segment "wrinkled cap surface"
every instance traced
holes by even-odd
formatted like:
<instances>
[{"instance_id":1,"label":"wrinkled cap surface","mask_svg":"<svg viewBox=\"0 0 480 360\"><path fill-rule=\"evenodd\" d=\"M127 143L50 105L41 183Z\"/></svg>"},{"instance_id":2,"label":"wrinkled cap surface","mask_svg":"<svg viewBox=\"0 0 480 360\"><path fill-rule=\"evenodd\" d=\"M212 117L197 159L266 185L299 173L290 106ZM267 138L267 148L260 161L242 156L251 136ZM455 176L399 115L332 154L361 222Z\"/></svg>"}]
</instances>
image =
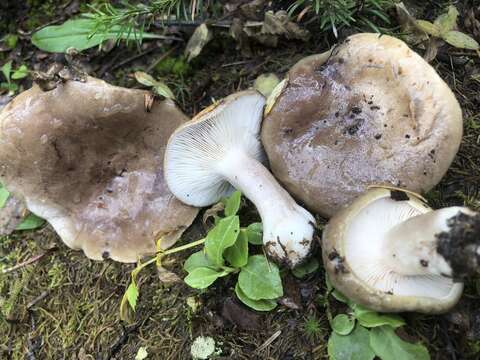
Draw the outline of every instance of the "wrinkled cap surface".
<instances>
[{"instance_id":1,"label":"wrinkled cap surface","mask_svg":"<svg viewBox=\"0 0 480 360\"><path fill-rule=\"evenodd\" d=\"M165 175L169 188L179 199L188 204L196 206L207 206L218 201L223 197L229 195L234 189L222 173L220 167L227 155L237 152L246 154L252 158L261 161L265 158L259 139L260 127L265 100L261 94L254 90L246 90L231 95L199 113L192 120L178 128L171 137L168 143L165 156Z\"/></svg>"},{"instance_id":2,"label":"wrinkled cap surface","mask_svg":"<svg viewBox=\"0 0 480 360\"><path fill-rule=\"evenodd\" d=\"M269 99L268 103L274 103L263 122L262 139L273 172L279 181L298 199L305 203L309 209L326 216L330 216L365 190L369 184L388 184L409 189L416 192L427 191L438 183L447 170L458 149L462 134L462 117L459 105L452 92L431 66L399 40L385 35L371 34L356 34L328 53L308 57L296 64L290 71L285 86L275 100Z\"/></svg>"},{"instance_id":3,"label":"wrinkled cap surface","mask_svg":"<svg viewBox=\"0 0 480 360\"><path fill-rule=\"evenodd\" d=\"M332 217L325 229L322 238L322 251L325 268L334 287L356 302L376 311L385 312L416 311L428 313L438 313L446 311L456 304L462 294L463 284L455 282L450 278L439 275L428 274L404 275L396 271L390 258L389 244L386 240L387 233L397 225L413 217L432 211L424 202L412 195L398 190L377 189L368 191L359 197L348 207L342 210Z\"/></svg>"},{"instance_id":4,"label":"wrinkled cap surface","mask_svg":"<svg viewBox=\"0 0 480 360\"><path fill-rule=\"evenodd\" d=\"M165 146L171 133L188 118L169 100L154 102L151 112L146 112L144 105L146 91L128 89L112 86L100 80L88 77L87 82L69 81L46 93L36 86L16 97L0 114L0 178L9 190L23 197L31 211L48 220L66 244L74 249L83 249L87 256L94 259L110 258L124 262L135 262L138 256L156 252L155 241L160 237L164 238L163 247L171 245L192 222L197 213L197 209L184 205L171 194L166 185L163 176L163 158Z\"/></svg>"}]
</instances>

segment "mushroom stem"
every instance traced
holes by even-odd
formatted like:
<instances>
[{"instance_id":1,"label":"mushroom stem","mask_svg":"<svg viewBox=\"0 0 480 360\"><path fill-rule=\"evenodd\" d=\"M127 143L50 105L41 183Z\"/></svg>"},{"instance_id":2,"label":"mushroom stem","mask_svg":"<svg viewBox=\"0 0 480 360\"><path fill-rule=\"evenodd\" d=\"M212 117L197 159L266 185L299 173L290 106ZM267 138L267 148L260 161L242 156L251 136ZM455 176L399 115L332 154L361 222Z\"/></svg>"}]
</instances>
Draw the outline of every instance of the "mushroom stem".
<instances>
[{"instance_id":1,"label":"mushroom stem","mask_svg":"<svg viewBox=\"0 0 480 360\"><path fill-rule=\"evenodd\" d=\"M290 267L298 265L310 253L315 223L315 219L308 211L296 204L293 198L278 183L270 172L258 161L251 157L243 151L230 151L219 164L217 171L254 203L258 210L263 224L263 243L268 254L278 261L287 262Z\"/></svg>"},{"instance_id":2,"label":"mushroom stem","mask_svg":"<svg viewBox=\"0 0 480 360\"><path fill-rule=\"evenodd\" d=\"M404 275L424 275L428 274L437 275L459 279L470 275L475 272L480 262L480 215L464 207L449 207L413 217L395 226L387 233L388 258L392 263L394 272Z\"/></svg>"}]
</instances>

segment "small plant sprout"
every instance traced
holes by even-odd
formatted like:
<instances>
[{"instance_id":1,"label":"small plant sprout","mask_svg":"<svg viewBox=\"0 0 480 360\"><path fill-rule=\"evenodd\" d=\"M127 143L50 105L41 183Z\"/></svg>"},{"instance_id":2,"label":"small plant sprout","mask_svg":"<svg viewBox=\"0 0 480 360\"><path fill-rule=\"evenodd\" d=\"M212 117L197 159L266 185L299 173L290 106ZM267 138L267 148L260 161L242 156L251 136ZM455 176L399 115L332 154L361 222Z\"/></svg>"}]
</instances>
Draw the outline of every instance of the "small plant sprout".
<instances>
[{"instance_id":1,"label":"small plant sprout","mask_svg":"<svg viewBox=\"0 0 480 360\"><path fill-rule=\"evenodd\" d=\"M216 202L221 198L231 193L235 187L244 193L256 206L262 219L263 229L263 243L267 254L280 263L286 263L292 268L305 260L311 249L315 223L314 217L307 211L298 205L288 193L280 186L272 175L262 164L264 157L259 137L262 114L265 103L264 97L256 91L249 90L234 94L201 112L188 123L178 129L171 137L167 146L165 158L165 175L169 188L181 201L194 206L206 206Z\"/></svg>"},{"instance_id":2,"label":"small plant sprout","mask_svg":"<svg viewBox=\"0 0 480 360\"><path fill-rule=\"evenodd\" d=\"M369 308L383 312L415 311L429 313L439 313L447 311L456 304L462 293L464 279L475 274L478 270L480 262L480 215L464 207L451 207L438 210L433 210L414 194L397 189L373 188L358 198L348 207L336 214L327 225L323 234L322 247L324 264L332 284L350 299Z\"/></svg>"}]
</instances>

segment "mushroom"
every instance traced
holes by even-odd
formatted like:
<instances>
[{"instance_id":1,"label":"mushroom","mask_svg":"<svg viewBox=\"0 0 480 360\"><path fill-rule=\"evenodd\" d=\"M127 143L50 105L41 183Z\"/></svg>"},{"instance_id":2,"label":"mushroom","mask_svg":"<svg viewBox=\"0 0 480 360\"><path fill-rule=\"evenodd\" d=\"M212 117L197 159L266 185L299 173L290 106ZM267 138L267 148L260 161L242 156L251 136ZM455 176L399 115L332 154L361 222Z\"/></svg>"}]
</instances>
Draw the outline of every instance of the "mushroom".
<instances>
[{"instance_id":1,"label":"mushroom","mask_svg":"<svg viewBox=\"0 0 480 360\"><path fill-rule=\"evenodd\" d=\"M262 140L274 175L294 197L301 201L311 210L329 217L363 192L371 183L398 186L420 193L431 189L445 174L459 147L462 135L462 116L460 107L453 93L432 67L400 40L389 36L368 33L353 35L327 53L308 57L295 65L269 98L262 130Z\"/></svg>"},{"instance_id":2,"label":"mushroom","mask_svg":"<svg viewBox=\"0 0 480 360\"><path fill-rule=\"evenodd\" d=\"M0 179L10 191L24 199L28 208L37 215L46 219L69 247L83 250L88 257L98 260L109 258L123 262L135 262L139 256L156 252L156 239L162 237L162 247L170 246L192 222L199 210L183 204L173 196L166 186L163 176L163 153L170 134L187 119L171 100L155 101L150 113L145 110L145 100L150 95L147 91L127 89L110 85L100 80L90 77L84 82L71 80L59 84L55 89L45 92L36 85L18 96L4 108L0 115Z\"/></svg>"},{"instance_id":3,"label":"mushroom","mask_svg":"<svg viewBox=\"0 0 480 360\"><path fill-rule=\"evenodd\" d=\"M201 112L190 121L177 129L169 140L165 155L165 178L172 193L187 204L200 207L207 206L216 202L237 188L256 205L263 223L263 242L267 253L279 262L284 262L293 268L306 258L311 248L315 219L311 214L297 204L291 197L277 182L271 174L262 164L264 157L259 137L260 127L265 100L261 94L254 90L248 90L231 95Z\"/></svg>"},{"instance_id":4,"label":"mushroom","mask_svg":"<svg viewBox=\"0 0 480 360\"><path fill-rule=\"evenodd\" d=\"M384 312L416 311L427 313L439 313L447 311L457 303L463 290L462 280L478 271L480 263L480 214L463 207L451 207L438 210L431 209L423 200L412 193L399 189L376 188L368 191L359 197L349 206L332 217L323 232L322 247L324 265L334 287L356 302L377 311Z\"/></svg>"}]
</instances>

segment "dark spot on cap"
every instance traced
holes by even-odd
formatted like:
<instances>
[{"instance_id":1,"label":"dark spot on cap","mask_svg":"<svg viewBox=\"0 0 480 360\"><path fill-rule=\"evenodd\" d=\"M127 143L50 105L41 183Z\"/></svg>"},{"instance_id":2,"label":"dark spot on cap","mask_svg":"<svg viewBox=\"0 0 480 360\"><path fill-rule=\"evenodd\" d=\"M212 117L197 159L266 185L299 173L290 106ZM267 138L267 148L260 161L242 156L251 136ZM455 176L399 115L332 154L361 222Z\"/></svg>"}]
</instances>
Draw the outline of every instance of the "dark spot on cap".
<instances>
[{"instance_id":1,"label":"dark spot on cap","mask_svg":"<svg viewBox=\"0 0 480 360\"><path fill-rule=\"evenodd\" d=\"M378 106L372 106L369 108L373 111L380 110L380 107Z\"/></svg>"},{"instance_id":2,"label":"dark spot on cap","mask_svg":"<svg viewBox=\"0 0 480 360\"><path fill-rule=\"evenodd\" d=\"M102 251L102 258L105 260L110 258L110 253L108 251L104 251L103 253Z\"/></svg>"},{"instance_id":3,"label":"dark spot on cap","mask_svg":"<svg viewBox=\"0 0 480 360\"><path fill-rule=\"evenodd\" d=\"M335 114L335 118L336 116L338 119L339 115L339 112L336 112Z\"/></svg>"},{"instance_id":4,"label":"dark spot on cap","mask_svg":"<svg viewBox=\"0 0 480 360\"><path fill-rule=\"evenodd\" d=\"M373 137L378 140L382 137L382 134L377 134Z\"/></svg>"},{"instance_id":5,"label":"dark spot on cap","mask_svg":"<svg viewBox=\"0 0 480 360\"><path fill-rule=\"evenodd\" d=\"M355 114L359 114L363 112L362 111L360 107L356 106L354 106L353 108L352 106L351 112Z\"/></svg>"},{"instance_id":6,"label":"dark spot on cap","mask_svg":"<svg viewBox=\"0 0 480 360\"><path fill-rule=\"evenodd\" d=\"M342 64L346 61L342 58L339 58L338 61L341 65Z\"/></svg>"},{"instance_id":7,"label":"dark spot on cap","mask_svg":"<svg viewBox=\"0 0 480 360\"><path fill-rule=\"evenodd\" d=\"M390 196L392 200L397 201L408 201L409 199L408 195L403 191L397 190L391 190L390 193L391 194Z\"/></svg>"},{"instance_id":8,"label":"dark spot on cap","mask_svg":"<svg viewBox=\"0 0 480 360\"><path fill-rule=\"evenodd\" d=\"M421 259L420 262L421 266L424 267L428 267L429 263L427 260Z\"/></svg>"},{"instance_id":9,"label":"dark spot on cap","mask_svg":"<svg viewBox=\"0 0 480 360\"><path fill-rule=\"evenodd\" d=\"M411 137L409 136L411 135L407 134L406 133L405 138L409 139Z\"/></svg>"}]
</instances>

